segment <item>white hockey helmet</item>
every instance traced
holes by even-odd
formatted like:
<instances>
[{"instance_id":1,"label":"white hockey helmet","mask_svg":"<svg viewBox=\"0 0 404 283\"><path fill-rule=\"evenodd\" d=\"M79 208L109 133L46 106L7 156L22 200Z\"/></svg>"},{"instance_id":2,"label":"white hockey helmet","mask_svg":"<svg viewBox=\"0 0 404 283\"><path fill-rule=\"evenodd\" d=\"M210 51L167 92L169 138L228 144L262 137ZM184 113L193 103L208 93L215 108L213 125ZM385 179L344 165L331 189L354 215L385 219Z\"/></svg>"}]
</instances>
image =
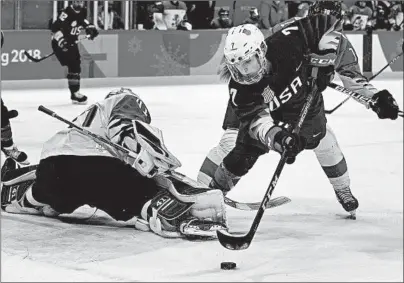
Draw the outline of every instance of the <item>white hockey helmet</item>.
<instances>
[{"instance_id":1,"label":"white hockey helmet","mask_svg":"<svg viewBox=\"0 0 404 283\"><path fill-rule=\"evenodd\" d=\"M250 24L245 24L229 29L225 42L224 51L225 63L230 72L233 79L240 84L251 84L259 82L261 80L267 69L267 61L265 57L267 49L267 47L263 33L254 25Z\"/></svg>"},{"instance_id":2,"label":"white hockey helmet","mask_svg":"<svg viewBox=\"0 0 404 283\"><path fill-rule=\"evenodd\" d=\"M109 92L105 98L106 99L107 99L113 96L121 94L128 94L133 95L138 97L138 95L137 94L133 92L133 90L129 88L122 87L119 89L114 89Z\"/></svg>"}]
</instances>

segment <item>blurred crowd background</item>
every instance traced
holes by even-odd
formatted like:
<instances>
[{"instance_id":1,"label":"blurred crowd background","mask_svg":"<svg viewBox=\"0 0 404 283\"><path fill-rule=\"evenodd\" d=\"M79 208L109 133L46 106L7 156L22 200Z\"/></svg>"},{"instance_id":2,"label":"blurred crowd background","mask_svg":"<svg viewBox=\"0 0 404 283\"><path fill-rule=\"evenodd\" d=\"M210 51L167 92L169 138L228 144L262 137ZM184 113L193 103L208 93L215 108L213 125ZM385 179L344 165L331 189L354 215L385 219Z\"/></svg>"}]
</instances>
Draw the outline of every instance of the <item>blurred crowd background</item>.
<instances>
[{"instance_id":1,"label":"blurred crowd background","mask_svg":"<svg viewBox=\"0 0 404 283\"><path fill-rule=\"evenodd\" d=\"M225 29L245 23L253 23L261 29L268 29L281 22L293 17L303 17L307 15L309 6L313 1L296 1L246 0L230 1L226 0L214 1L93 1L87 0L83 2L88 10L87 18L100 29L107 30L115 30L120 29L131 30L135 29L140 30L186 30L209 29ZM403 18L404 1L354 1L347 0L342 1L344 24L344 30L364 31L379 30L398 31L403 29ZM38 29L48 29L50 25L57 17L59 10L69 5L71 1L15 0L1 0L1 30Z\"/></svg>"}]
</instances>

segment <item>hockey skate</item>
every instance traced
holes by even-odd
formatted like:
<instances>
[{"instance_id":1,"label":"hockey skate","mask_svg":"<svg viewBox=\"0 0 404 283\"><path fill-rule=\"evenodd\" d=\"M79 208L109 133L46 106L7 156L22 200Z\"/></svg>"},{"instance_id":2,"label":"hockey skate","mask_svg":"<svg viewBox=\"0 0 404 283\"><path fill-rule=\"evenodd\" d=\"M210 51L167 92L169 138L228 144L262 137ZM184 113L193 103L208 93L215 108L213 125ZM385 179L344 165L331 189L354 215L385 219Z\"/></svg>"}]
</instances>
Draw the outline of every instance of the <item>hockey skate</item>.
<instances>
[{"instance_id":1,"label":"hockey skate","mask_svg":"<svg viewBox=\"0 0 404 283\"><path fill-rule=\"evenodd\" d=\"M7 172L17 169L17 164L15 160L10 157L7 157L1 169L1 179L3 182Z\"/></svg>"},{"instance_id":2,"label":"hockey skate","mask_svg":"<svg viewBox=\"0 0 404 283\"><path fill-rule=\"evenodd\" d=\"M15 144L11 145L13 146L7 147L2 147L2 150L5 155L13 159L18 163L25 166L30 164L29 160L28 162L28 158L27 154L24 152L19 150Z\"/></svg>"},{"instance_id":3,"label":"hockey skate","mask_svg":"<svg viewBox=\"0 0 404 283\"><path fill-rule=\"evenodd\" d=\"M72 103L75 104L83 105L87 104L87 100L88 100L87 96L84 95L78 92L74 92L76 93L72 93L71 96Z\"/></svg>"},{"instance_id":4,"label":"hockey skate","mask_svg":"<svg viewBox=\"0 0 404 283\"><path fill-rule=\"evenodd\" d=\"M351 191L349 187L346 187L346 188L335 190L335 192L337 199L342 206L346 211L350 213L350 219L356 219L356 209L358 208L359 204L358 200L353 196Z\"/></svg>"}]
</instances>

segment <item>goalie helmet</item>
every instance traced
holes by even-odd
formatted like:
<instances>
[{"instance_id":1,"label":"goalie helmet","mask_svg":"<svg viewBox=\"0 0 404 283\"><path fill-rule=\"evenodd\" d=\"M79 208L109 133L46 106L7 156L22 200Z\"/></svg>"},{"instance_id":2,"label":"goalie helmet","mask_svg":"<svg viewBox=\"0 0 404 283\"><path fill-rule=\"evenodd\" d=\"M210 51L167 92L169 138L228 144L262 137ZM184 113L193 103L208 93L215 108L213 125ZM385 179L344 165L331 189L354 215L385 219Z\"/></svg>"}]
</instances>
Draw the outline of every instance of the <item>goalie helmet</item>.
<instances>
[{"instance_id":1,"label":"goalie helmet","mask_svg":"<svg viewBox=\"0 0 404 283\"><path fill-rule=\"evenodd\" d=\"M335 16L336 18L341 19L342 17L342 5L340 1L315 1L309 8L309 12L308 14L309 16L318 14L331 15Z\"/></svg>"},{"instance_id":2,"label":"goalie helmet","mask_svg":"<svg viewBox=\"0 0 404 283\"><path fill-rule=\"evenodd\" d=\"M224 51L225 63L233 79L238 83L247 85L256 83L261 80L267 69L267 61L265 55L266 55L267 47L263 33L254 25L250 24L245 24L229 29L225 42Z\"/></svg>"},{"instance_id":3,"label":"goalie helmet","mask_svg":"<svg viewBox=\"0 0 404 283\"><path fill-rule=\"evenodd\" d=\"M133 89L121 87L120 89L115 89L109 92L105 98L106 99L107 99L113 96L121 94L128 94L133 95L138 97L138 95L131 90Z\"/></svg>"}]
</instances>

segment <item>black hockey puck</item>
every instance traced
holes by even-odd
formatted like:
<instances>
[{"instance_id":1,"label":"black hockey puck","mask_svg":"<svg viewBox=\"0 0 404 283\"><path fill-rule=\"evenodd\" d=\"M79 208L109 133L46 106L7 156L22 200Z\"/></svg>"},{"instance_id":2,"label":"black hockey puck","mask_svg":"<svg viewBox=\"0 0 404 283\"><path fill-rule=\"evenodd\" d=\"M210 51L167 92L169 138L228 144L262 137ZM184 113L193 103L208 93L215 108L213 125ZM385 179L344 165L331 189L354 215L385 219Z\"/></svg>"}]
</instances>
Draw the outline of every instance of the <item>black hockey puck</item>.
<instances>
[{"instance_id":1,"label":"black hockey puck","mask_svg":"<svg viewBox=\"0 0 404 283\"><path fill-rule=\"evenodd\" d=\"M236 267L236 263L232 262L222 262L221 265L221 269L228 270L235 269Z\"/></svg>"}]
</instances>

